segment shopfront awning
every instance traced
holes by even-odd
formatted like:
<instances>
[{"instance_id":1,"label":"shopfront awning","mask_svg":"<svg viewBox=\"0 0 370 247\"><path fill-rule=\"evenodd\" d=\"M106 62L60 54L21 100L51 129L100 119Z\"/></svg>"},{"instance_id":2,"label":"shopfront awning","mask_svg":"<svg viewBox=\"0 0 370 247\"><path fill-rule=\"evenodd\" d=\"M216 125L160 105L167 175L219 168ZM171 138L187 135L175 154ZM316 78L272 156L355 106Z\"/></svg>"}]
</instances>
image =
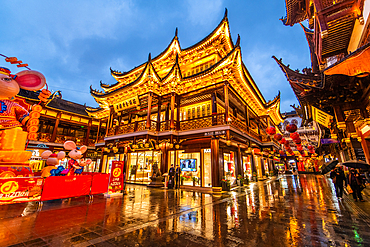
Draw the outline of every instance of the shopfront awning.
<instances>
[{"instance_id":1,"label":"shopfront awning","mask_svg":"<svg viewBox=\"0 0 370 247\"><path fill-rule=\"evenodd\" d=\"M370 43L368 43L347 56L337 63L329 67L323 71L325 75L333 75L338 74L350 76L356 76L361 77L366 76L370 74Z\"/></svg>"}]
</instances>

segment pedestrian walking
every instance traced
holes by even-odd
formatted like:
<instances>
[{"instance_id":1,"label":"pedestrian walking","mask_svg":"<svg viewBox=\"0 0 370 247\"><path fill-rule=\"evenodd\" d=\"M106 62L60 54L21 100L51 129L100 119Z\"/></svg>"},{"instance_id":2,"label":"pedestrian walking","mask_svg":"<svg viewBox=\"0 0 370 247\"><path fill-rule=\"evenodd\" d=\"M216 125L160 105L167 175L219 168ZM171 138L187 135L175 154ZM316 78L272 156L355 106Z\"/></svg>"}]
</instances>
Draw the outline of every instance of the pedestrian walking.
<instances>
[{"instance_id":1,"label":"pedestrian walking","mask_svg":"<svg viewBox=\"0 0 370 247\"><path fill-rule=\"evenodd\" d=\"M362 197L361 190L362 190L363 182L358 172L353 168L352 169L351 167L350 172L348 175L348 183L353 191L353 193L352 193L354 201L357 202L358 198L362 203L364 201Z\"/></svg>"},{"instance_id":2,"label":"pedestrian walking","mask_svg":"<svg viewBox=\"0 0 370 247\"><path fill-rule=\"evenodd\" d=\"M344 170L343 172L343 167L339 165L338 164L335 170L335 184L336 194L337 198L342 199L343 193L344 182L346 178L345 177Z\"/></svg>"},{"instance_id":3,"label":"pedestrian walking","mask_svg":"<svg viewBox=\"0 0 370 247\"><path fill-rule=\"evenodd\" d=\"M174 182L175 173L175 169L173 164L172 164L169 170L169 174L168 176L169 178L168 183L168 187L169 189L173 189L174 188L175 180Z\"/></svg>"},{"instance_id":4,"label":"pedestrian walking","mask_svg":"<svg viewBox=\"0 0 370 247\"><path fill-rule=\"evenodd\" d=\"M180 188L180 183L181 169L179 165L177 165L175 175L175 187L176 189Z\"/></svg>"}]
</instances>

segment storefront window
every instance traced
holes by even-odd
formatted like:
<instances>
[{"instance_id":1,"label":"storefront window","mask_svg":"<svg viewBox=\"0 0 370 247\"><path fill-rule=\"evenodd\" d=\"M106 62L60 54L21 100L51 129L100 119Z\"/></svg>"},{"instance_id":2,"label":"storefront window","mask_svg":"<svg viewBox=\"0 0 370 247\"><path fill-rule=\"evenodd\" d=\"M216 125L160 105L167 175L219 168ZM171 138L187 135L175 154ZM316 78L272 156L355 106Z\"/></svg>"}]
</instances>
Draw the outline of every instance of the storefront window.
<instances>
[{"instance_id":1,"label":"storefront window","mask_svg":"<svg viewBox=\"0 0 370 247\"><path fill-rule=\"evenodd\" d=\"M119 159L119 154L117 154L112 157L108 157L108 161L106 169L106 173L110 173L112 165L113 160L114 161L118 161Z\"/></svg>"},{"instance_id":2,"label":"storefront window","mask_svg":"<svg viewBox=\"0 0 370 247\"><path fill-rule=\"evenodd\" d=\"M261 159L260 157L255 155L254 158L254 159L256 162L257 177L260 178L262 178L262 166Z\"/></svg>"},{"instance_id":3,"label":"storefront window","mask_svg":"<svg viewBox=\"0 0 370 247\"><path fill-rule=\"evenodd\" d=\"M200 153L184 153L184 151L179 151L178 154L178 163L176 164L179 164L181 169L181 178L183 185L194 186L200 186L201 184L201 174L200 167L201 169L200 157Z\"/></svg>"},{"instance_id":4,"label":"storefront window","mask_svg":"<svg viewBox=\"0 0 370 247\"><path fill-rule=\"evenodd\" d=\"M206 187L212 187L212 178L211 161L211 149L203 149L203 175L204 177L203 182L204 180L203 186Z\"/></svg>"},{"instance_id":5,"label":"storefront window","mask_svg":"<svg viewBox=\"0 0 370 247\"><path fill-rule=\"evenodd\" d=\"M251 157L253 156L243 156L243 162L244 176L248 176L249 180L253 179L252 178L252 172Z\"/></svg>"},{"instance_id":6,"label":"storefront window","mask_svg":"<svg viewBox=\"0 0 370 247\"><path fill-rule=\"evenodd\" d=\"M129 171L128 181L130 181L138 183L150 183L150 177L152 176L153 170L153 166L154 164L158 166L158 169L160 169L160 162L161 164L160 156L160 152L156 151L140 151L142 152L132 153L128 154L128 163ZM123 155L122 158L123 160Z\"/></svg>"},{"instance_id":7,"label":"storefront window","mask_svg":"<svg viewBox=\"0 0 370 247\"><path fill-rule=\"evenodd\" d=\"M224 176L228 181L229 179L231 184L233 184L234 183L236 179L235 172L235 165L234 152L229 152L231 153L224 153Z\"/></svg>"}]
</instances>

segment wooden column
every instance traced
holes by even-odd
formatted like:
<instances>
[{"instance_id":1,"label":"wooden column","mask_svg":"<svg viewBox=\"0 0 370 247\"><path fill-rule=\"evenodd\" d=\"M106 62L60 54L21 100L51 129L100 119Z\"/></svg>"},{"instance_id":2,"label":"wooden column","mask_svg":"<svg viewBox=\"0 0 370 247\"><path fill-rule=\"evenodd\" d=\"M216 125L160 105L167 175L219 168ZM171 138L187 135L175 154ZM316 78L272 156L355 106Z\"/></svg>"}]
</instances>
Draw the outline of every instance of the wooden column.
<instances>
[{"instance_id":1,"label":"wooden column","mask_svg":"<svg viewBox=\"0 0 370 247\"><path fill-rule=\"evenodd\" d=\"M176 130L180 130L180 113L181 109L180 108L180 96L177 96L176 101L177 117L176 117L177 119Z\"/></svg>"},{"instance_id":2,"label":"wooden column","mask_svg":"<svg viewBox=\"0 0 370 247\"><path fill-rule=\"evenodd\" d=\"M84 141L84 143L87 147L88 146L89 138L90 133L92 124L92 119L90 119L88 123L88 129L87 127L86 137Z\"/></svg>"},{"instance_id":3,"label":"wooden column","mask_svg":"<svg viewBox=\"0 0 370 247\"><path fill-rule=\"evenodd\" d=\"M224 85L224 90L225 106L225 123L228 123L229 115L229 102L228 89L228 85L227 81Z\"/></svg>"},{"instance_id":4,"label":"wooden column","mask_svg":"<svg viewBox=\"0 0 370 247\"><path fill-rule=\"evenodd\" d=\"M219 139L218 139L214 137L211 140L211 165L212 183L212 187L220 187L221 185L221 174L220 170L219 153Z\"/></svg>"},{"instance_id":5,"label":"wooden column","mask_svg":"<svg viewBox=\"0 0 370 247\"><path fill-rule=\"evenodd\" d=\"M217 97L216 92L213 92L212 95L211 109L212 111L212 125L217 125Z\"/></svg>"},{"instance_id":6,"label":"wooden column","mask_svg":"<svg viewBox=\"0 0 370 247\"><path fill-rule=\"evenodd\" d=\"M53 131L51 139L51 142L55 142L56 138L57 130L60 120L61 116L61 112L58 112L56 119L56 120Z\"/></svg>"},{"instance_id":7,"label":"wooden column","mask_svg":"<svg viewBox=\"0 0 370 247\"><path fill-rule=\"evenodd\" d=\"M245 112L246 124L249 132L250 124L250 116L248 107L246 104L245 108Z\"/></svg>"},{"instance_id":8,"label":"wooden column","mask_svg":"<svg viewBox=\"0 0 370 247\"><path fill-rule=\"evenodd\" d=\"M243 168L242 164L243 164L242 156L241 152L240 145L238 145L237 159L238 163L237 164L237 175L241 175L242 177L243 179L244 177L244 172L242 166Z\"/></svg>"},{"instance_id":9,"label":"wooden column","mask_svg":"<svg viewBox=\"0 0 370 247\"><path fill-rule=\"evenodd\" d=\"M161 120L161 110L162 98L163 97L159 96L158 103L157 118L157 132L161 131L160 130Z\"/></svg>"},{"instance_id":10,"label":"wooden column","mask_svg":"<svg viewBox=\"0 0 370 247\"><path fill-rule=\"evenodd\" d=\"M148 99L148 108L146 125L146 129L150 129L151 125L151 120L150 116L151 117L152 101L152 92L149 92Z\"/></svg>"},{"instance_id":11,"label":"wooden column","mask_svg":"<svg viewBox=\"0 0 370 247\"><path fill-rule=\"evenodd\" d=\"M99 123L97 133L97 137L95 143L98 143L100 132L101 127L102 123L101 119L99 119Z\"/></svg>"},{"instance_id":12,"label":"wooden column","mask_svg":"<svg viewBox=\"0 0 370 247\"><path fill-rule=\"evenodd\" d=\"M169 128L168 121L169 123L169 116L170 118L169 113L170 106L169 108L168 104L166 104L165 113L165 130L168 130Z\"/></svg>"},{"instance_id":13,"label":"wooden column","mask_svg":"<svg viewBox=\"0 0 370 247\"><path fill-rule=\"evenodd\" d=\"M175 129L174 115L175 103L175 93L172 93L171 96L171 112L170 125L170 129L173 130Z\"/></svg>"}]
</instances>

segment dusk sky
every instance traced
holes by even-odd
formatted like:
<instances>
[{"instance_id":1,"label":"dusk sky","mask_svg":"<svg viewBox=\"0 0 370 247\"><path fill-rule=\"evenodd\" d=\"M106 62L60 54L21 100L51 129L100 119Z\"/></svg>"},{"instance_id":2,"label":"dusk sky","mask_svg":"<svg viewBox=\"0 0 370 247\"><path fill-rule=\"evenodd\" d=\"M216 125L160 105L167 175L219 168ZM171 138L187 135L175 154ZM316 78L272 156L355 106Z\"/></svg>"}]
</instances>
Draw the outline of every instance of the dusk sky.
<instances>
[{"instance_id":1,"label":"dusk sky","mask_svg":"<svg viewBox=\"0 0 370 247\"><path fill-rule=\"evenodd\" d=\"M272 100L281 90L281 112L292 111L290 105L298 103L294 94L283 73L271 56L282 58L285 64L290 64L292 69L302 69L310 66L309 50L302 28L298 25L291 27L285 27L279 19L286 16L285 0L240 1L204 0L165 1L143 0L110 0L100 1L96 0L82 1L73 0L55 1L40 0L36 1L27 1L13 0L3 2L0 11L2 18L0 45L0 53L9 57L16 57L29 65L31 69L43 72L51 91L61 90L63 99L94 107L98 106L89 92L89 86L100 90L100 80L107 84L112 84L116 81L110 74L110 68L120 71L127 71L147 61L149 52L154 57L163 51L174 37L176 26L181 47L186 48L198 42L214 30L222 19L226 7L228 11L228 16L232 38L236 43L238 33L241 37L242 59L266 100ZM7 67L14 73L22 70L0 58L0 67Z\"/></svg>"}]
</instances>

